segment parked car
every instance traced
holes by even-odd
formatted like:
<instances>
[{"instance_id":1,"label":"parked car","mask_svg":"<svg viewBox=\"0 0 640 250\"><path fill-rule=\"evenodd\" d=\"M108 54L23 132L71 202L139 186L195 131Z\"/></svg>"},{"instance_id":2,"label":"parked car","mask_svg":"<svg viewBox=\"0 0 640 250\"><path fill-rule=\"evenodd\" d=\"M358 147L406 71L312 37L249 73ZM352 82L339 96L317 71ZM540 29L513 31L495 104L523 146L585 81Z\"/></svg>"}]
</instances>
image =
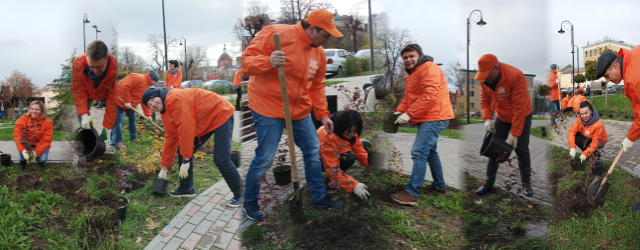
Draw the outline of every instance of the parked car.
<instances>
[{"instance_id":1,"label":"parked car","mask_svg":"<svg viewBox=\"0 0 640 250\"><path fill-rule=\"evenodd\" d=\"M624 90L624 85L613 85L608 87L608 93L614 93L619 90Z\"/></svg>"},{"instance_id":2,"label":"parked car","mask_svg":"<svg viewBox=\"0 0 640 250\"><path fill-rule=\"evenodd\" d=\"M343 69L342 65L348 57L353 57L348 51L341 49L324 49L327 59L326 75L331 75L335 76L343 73Z\"/></svg>"},{"instance_id":3,"label":"parked car","mask_svg":"<svg viewBox=\"0 0 640 250\"><path fill-rule=\"evenodd\" d=\"M211 90L220 85L221 86L225 86L229 88L233 85L231 82L224 80L213 80L205 82L201 85L204 87Z\"/></svg>"},{"instance_id":4,"label":"parked car","mask_svg":"<svg viewBox=\"0 0 640 250\"><path fill-rule=\"evenodd\" d=\"M200 85L203 85L203 81L199 80L188 80L190 81L185 81L181 83L181 87L184 88L189 88Z\"/></svg>"},{"instance_id":5,"label":"parked car","mask_svg":"<svg viewBox=\"0 0 640 250\"><path fill-rule=\"evenodd\" d=\"M567 88L561 88L560 91L561 89L561 93L566 93L567 92Z\"/></svg>"},{"instance_id":6,"label":"parked car","mask_svg":"<svg viewBox=\"0 0 640 250\"><path fill-rule=\"evenodd\" d=\"M370 57L371 55L371 51L370 49L367 49L363 50L359 50L355 55L356 58ZM384 54L382 51L374 49L374 55L377 56L379 55L384 56Z\"/></svg>"},{"instance_id":7,"label":"parked car","mask_svg":"<svg viewBox=\"0 0 640 250\"><path fill-rule=\"evenodd\" d=\"M165 81L157 81L156 85L153 86L156 88L164 88L165 84Z\"/></svg>"}]
</instances>

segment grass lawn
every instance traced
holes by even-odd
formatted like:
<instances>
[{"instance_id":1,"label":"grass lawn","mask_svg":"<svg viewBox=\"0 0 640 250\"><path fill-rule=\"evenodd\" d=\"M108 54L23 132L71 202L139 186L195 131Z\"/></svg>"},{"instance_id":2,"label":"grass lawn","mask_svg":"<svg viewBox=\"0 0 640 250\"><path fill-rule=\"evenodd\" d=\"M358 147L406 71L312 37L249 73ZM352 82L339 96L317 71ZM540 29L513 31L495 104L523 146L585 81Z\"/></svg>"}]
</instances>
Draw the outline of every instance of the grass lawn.
<instances>
[{"instance_id":1,"label":"grass lawn","mask_svg":"<svg viewBox=\"0 0 640 250\"><path fill-rule=\"evenodd\" d=\"M54 130L53 135L53 141L67 141L72 140L71 135L72 137L72 133L63 131L58 131ZM5 129L0 129L0 141L14 141L13 135L14 131L14 128L3 128Z\"/></svg>"},{"instance_id":2,"label":"grass lawn","mask_svg":"<svg viewBox=\"0 0 640 250\"><path fill-rule=\"evenodd\" d=\"M602 112L605 114L600 116L601 119L607 119L625 121L633 121L633 113L631 103L632 102L623 95L610 95L606 98L608 105L605 105L605 96L599 96L587 97L588 101L589 99L595 111ZM609 118L608 114L613 114L613 118ZM625 115L630 116L629 119L625 119Z\"/></svg>"},{"instance_id":3,"label":"grass lawn","mask_svg":"<svg viewBox=\"0 0 640 250\"><path fill-rule=\"evenodd\" d=\"M556 134L551 126L541 126L532 128L531 127L530 134L533 136L550 141L552 141L553 137L557 135ZM546 128L546 134L548 134L544 137L542 136L542 132L541 130L543 127Z\"/></svg>"},{"instance_id":4,"label":"grass lawn","mask_svg":"<svg viewBox=\"0 0 640 250\"><path fill-rule=\"evenodd\" d=\"M298 225L291 222L287 204L274 207L276 212L271 218L267 215L245 231L243 235L243 243L249 249L317 249L461 249L463 238L461 231L461 221L463 193L451 189L449 197L434 193L422 194L418 206L396 205L389 196L404 189L408 182L407 178L398 176L396 172L390 170L368 169L355 165L348 173L356 179L366 183L371 194L367 200L363 200L351 193L343 191L329 190L331 196L344 204L343 208L328 210L313 207L308 188L304 188L302 194L305 217L304 223ZM431 185L426 181L423 185Z\"/></svg>"},{"instance_id":5,"label":"grass lawn","mask_svg":"<svg viewBox=\"0 0 640 250\"><path fill-rule=\"evenodd\" d=\"M457 129L445 129L441 132L440 136L453 139L459 139L461 140L463 136L461 130ZM411 128L403 127L399 127L398 132L405 133L412 133L417 134L417 127L409 127Z\"/></svg>"},{"instance_id":6,"label":"grass lawn","mask_svg":"<svg viewBox=\"0 0 640 250\"><path fill-rule=\"evenodd\" d=\"M346 81L325 81L325 86L328 86L337 84L345 82L348 82Z\"/></svg>"},{"instance_id":7,"label":"grass lawn","mask_svg":"<svg viewBox=\"0 0 640 250\"><path fill-rule=\"evenodd\" d=\"M588 167L583 171L573 172L569 164L569 156L566 149L556 147L552 147L550 152L551 162L550 170L553 171L554 185L556 189L553 205L554 209L552 223L548 235L551 249L640 249L640 241L638 237L640 230L640 213L631 211L630 206L640 203L640 181L621 170L615 168L609 181L610 187L604 199L604 204L592 205L586 201L586 190L594 177ZM607 171L611 163L605 161L605 172Z\"/></svg>"}]
</instances>

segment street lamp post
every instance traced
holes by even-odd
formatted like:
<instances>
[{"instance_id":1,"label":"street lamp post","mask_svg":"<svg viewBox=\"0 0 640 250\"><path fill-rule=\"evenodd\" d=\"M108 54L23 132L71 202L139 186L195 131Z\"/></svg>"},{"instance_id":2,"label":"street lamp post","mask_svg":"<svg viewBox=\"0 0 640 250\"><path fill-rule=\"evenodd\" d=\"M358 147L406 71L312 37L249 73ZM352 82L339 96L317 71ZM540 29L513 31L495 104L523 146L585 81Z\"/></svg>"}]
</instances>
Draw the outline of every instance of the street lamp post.
<instances>
[{"instance_id":1,"label":"street lamp post","mask_svg":"<svg viewBox=\"0 0 640 250\"><path fill-rule=\"evenodd\" d=\"M164 0L162 0L162 5L163 21L163 25L164 39L165 57L165 66L168 71L168 60L167 49L166 32L165 16L164 7Z\"/></svg>"},{"instance_id":2,"label":"street lamp post","mask_svg":"<svg viewBox=\"0 0 640 250\"><path fill-rule=\"evenodd\" d=\"M180 45L181 46L183 45L182 40L184 40L185 57L185 72L186 76L185 77L185 82L188 78L188 69L187 64L188 60L187 55L187 51L186 38L182 37L181 37L179 46Z\"/></svg>"},{"instance_id":3,"label":"street lamp post","mask_svg":"<svg viewBox=\"0 0 640 250\"><path fill-rule=\"evenodd\" d=\"M561 23L561 29L557 32L561 34L561 35L565 33L565 32L562 28L562 26L565 22L570 24L571 26L571 34L572 58L572 87L573 91L575 91L575 87L574 76L575 67L574 54L575 54L574 47L574 39L573 24L566 20Z\"/></svg>"},{"instance_id":4,"label":"street lamp post","mask_svg":"<svg viewBox=\"0 0 640 250\"><path fill-rule=\"evenodd\" d=\"M371 68L371 72L373 73L375 68L374 61L373 40L373 31L372 33L373 28L371 8L371 0L368 0L369 20L369 28L370 42Z\"/></svg>"},{"instance_id":5,"label":"street lamp post","mask_svg":"<svg viewBox=\"0 0 640 250\"><path fill-rule=\"evenodd\" d=\"M85 25L86 23L90 23L90 21L89 21L86 13L85 12L83 19L83 41L84 45L83 50L85 54L86 52L86 38Z\"/></svg>"},{"instance_id":6,"label":"street lamp post","mask_svg":"<svg viewBox=\"0 0 640 250\"><path fill-rule=\"evenodd\" d=\"M483 20L483 16L481 11L477 9L472 11L467 19L467 76L466 80L467 90L465 94L467 98L467 124L471 123L470 122L470 92L469 88L470 82L469 84L470 79L469 68L469 55L470 35L470 19L473 13L477 11L480 13L480 21L475 24L479 25L481 27L487 24Z\"/></svg>"},{"instance_id":7,"label":"street lamp post","mask_svg":"<svg viewBox=\"0 0 640 250\"><path fill-rule=\"evenodd\" d=\"M94 28L95 28L96 32L96 39L94 40L98 40L98 33L102 31L100 31L98 30L96 25L91 26Z\"/></svg>"}]
</instances>

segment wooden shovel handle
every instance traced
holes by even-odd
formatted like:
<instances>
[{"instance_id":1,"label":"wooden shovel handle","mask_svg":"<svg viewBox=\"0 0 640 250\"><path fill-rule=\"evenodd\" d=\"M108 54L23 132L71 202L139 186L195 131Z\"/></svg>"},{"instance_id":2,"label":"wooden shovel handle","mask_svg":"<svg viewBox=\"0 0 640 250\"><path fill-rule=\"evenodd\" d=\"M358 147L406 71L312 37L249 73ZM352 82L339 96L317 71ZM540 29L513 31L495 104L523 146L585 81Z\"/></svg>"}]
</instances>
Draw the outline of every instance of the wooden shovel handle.
<instances>
[{"instance_id":1,"label":"wooden shovel handle","mask_svg":"<svg viewBox=\"0 0 640 250\"><path fill-rule=\"evenodd\" d=\"M624 152L624 148L621 148L619 152L611 166L606 175L601 183L600 187L603 187L607 181L609 177L612 173L615 168L616 165L623 154Z\"/></svg>"},{"instance_id":2,"label":"wooden shovel handle","mask_svg":"<svg viewBox=\"0 0 640 250\"><path fill-rule=\"evenodd\" d=\"M284 112L285 116L285 123L288 136L288 140L290 157L292 174L292 178L293 182L299 182L298 175L296 159L294 139L290 110L289 101L286 82L286 77L284 69L284 66L278 67L279 79L281 90L282 95ZM279 35L277 33L273 35L275 47L275 51L282 51L280 39Z\"/></svg>"},{"instance_id":3,"label":"wooden shovel handle","mask_svg":"<svg viewBox=\"0 0 640 250\"><path fill-rule=\"evenodd\" d=\"M139 115L143 117L153 124L154 125L159 129L164 132L164 129L162 128L151 120L152 119L148 117L143 113L135 108L130 108ZM121 97L118 97L118 98L121 102L126 103Z\"/></svg>"}]
</instances>

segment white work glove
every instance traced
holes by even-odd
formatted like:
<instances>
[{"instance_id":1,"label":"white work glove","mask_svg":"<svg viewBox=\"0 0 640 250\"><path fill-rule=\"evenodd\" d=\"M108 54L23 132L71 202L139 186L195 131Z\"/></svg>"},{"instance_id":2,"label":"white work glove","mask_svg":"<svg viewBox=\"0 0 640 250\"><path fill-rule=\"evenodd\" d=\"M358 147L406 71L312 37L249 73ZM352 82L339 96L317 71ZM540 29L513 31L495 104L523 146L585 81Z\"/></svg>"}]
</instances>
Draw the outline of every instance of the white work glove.
<instances>
[{"instance_id":1,"label":"white work glove","mask_svg":"<svg viewBox=\"0 0 640 250\"><path fill-rule=\"evenodd\" d=\"M354 189L353 191L359 198L364 199L365 199L370 195L368 191L367 192L367 187L366 185L362 183L358 183Z\"/></svg>"},{"instance_id":2,"label":"white work glove","mask_svg":"<svg viewBox=\"0 0 640 250\"><path fill-rule=\"evenodd\" d=\"M484 121L484 126L487 133L493 133L494 127L493 123L492 123L491 119L488 119Z\"/></svg>"},{"instance_id":3,"label":"white work glove","mask_svg":"<svg viewBox=\"0 0 640 250\"><path fill-rule=\"evenodd\" d=\"M395 124L403 124L407 123L410 119L409 115L407 114L409 113L403 113L403 114L399 116L400 117L396 120Z\"/></svg>"},{"instance_id":4,"label":"white work glove","mask_svg":"<svg viewBox=\"0 0 640 250\"><path fill-rule=\"evenodd\" d=\"M556 83L559 84L560 83L560 79L556 79Z\"/></svg>"},{"instance_id":5,"label":"white work glove","mask_svg":"<svg viewBox=\"0 0 640 250\"><path fill-rule=\"evenodd\" d=\"M184 179L188 177L188 170L190 166L188 159L184 159L183 162L187 161L181 165L179 175L181 179Z\"/></svg>"},{"instance_id":6,"label":"white work glove","mask_svg":"<svg viewBox=\"0 0 640 250\"><path fill-rule=\"evenodd\" d=\"M625 152L633 146L634 142L630 141L628 138L624 138L626 139L622 142L622 146L624 151Z\"/></svg>"},{"instance_id":7,"label":"white work glove","mask_svg":"<svg viewBox=\"0 0 640 250\"><path fill-rule=\"evenodd\" d=\"M509 134L509 138L508 136L507 142L511 145L513 149L515 149L517 145L517 137L512 136L512 134Z\"/></svg>"},{"instance_id":8,"label":"white work glove","mask_svg":"<svg viewBox=\"0 0 640 250\"><path fill-rule=\"evenodd\" d=\"M581 154L580 157L581 162L584 162L582 161L586 160L587 157L583 154Z\"/></svg>"},{"instance_id":9,"label":"white work glove","mask_svg":"<svg viewBox=\"0 0 640 250\"><path fill-rule=\"evenodd\" d=\"M30 156L27 150L26 149L22 151L22 156L23 154L24 159L28 161Z\"/></svg>"},{"instance_id":10,"label":"white work glove","mask_svg":"<svg viewBox=\"0 0 640 250\"><path fill-rule=\"evenodd\" d=\"M90 121L91 119L89 115L88 114L85 114L81 115L81 127L84 129L89 129L91 128Z\"/></svg>"},{"instance_id":11,"label":"white work glove","mask_svg":"<svg viewBox=\"0 0 640 250\"><path fill-rule=\"evenodd\" d=\"M132 103L126 103L124 104L126 108L131 109L133 109L132 105L130 104Z\"/></svg>"},{"instance_id":12,"label":"white work glove","mask_svg":"<svg viewBox=\"0 0 640 250\"><path fill-rule=\"evenodd\" d=\"M575 156L576 150L575 148L571 148L570 151L570 156L572 160Z\"/></svg>"},{"instance_id":13,"label":"white work glove","mask_svg":"<svg viewBox=\"0 0 640 250\"><path fill-rule=\"evenodd\" d=\"M163 167L158 176L158 178L165 179L166 179L166 168Z\"/></svg>"}]
</instances>

